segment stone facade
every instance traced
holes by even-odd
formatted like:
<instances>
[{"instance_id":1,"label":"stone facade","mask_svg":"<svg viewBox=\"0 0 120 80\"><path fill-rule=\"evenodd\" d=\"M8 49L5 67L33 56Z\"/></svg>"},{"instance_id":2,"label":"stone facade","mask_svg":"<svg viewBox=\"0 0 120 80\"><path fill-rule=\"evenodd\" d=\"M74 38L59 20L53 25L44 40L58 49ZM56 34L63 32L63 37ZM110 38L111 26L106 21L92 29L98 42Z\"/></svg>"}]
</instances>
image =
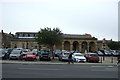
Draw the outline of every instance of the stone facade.
<instances>
[{"instance_id":1,"label":"stone facade","mask_svg":"<svg viewBox=\"0 0 120 80\"><path fill-rule=\"evenodd\" d=\"M98 49L97 44L97 38L93 37L90 35L89 34L81 35L67 34L62 35L64 36L64 39L61 45L56 45L55 44L54 49L69 50L69 51L72 50L78 50L82 52L86 52L85 51L89 52L93 52L97 50ZM37 33L35 32L18 32L15 34L15 38L11 39L11 48L31 48L29 49L34 48L38 48L38 45L35 39L35 38L37 35Z\"/></svg>"},{"instance_id":2,"label":"stone facade","mask_svg":"<svg viewBox=\"0 0 120 80\"><path fill-rule=\"evenodd\" d=\"M2 48L2 33L0 31L0 48Z\"/></svg>"},{"instance_id":3,"label":"stone facade","mask_svg":"<svg viewBox=\"0 0 120 80\"><path fill-rule=\"evenodd\" d=\"M4 33L3 30L0 32L0 48L7 48L11 47L10 42L11 44L11 40L14 36L14 35L10 33L8 34L9 33Z\"/></svg>"}]
</instances>

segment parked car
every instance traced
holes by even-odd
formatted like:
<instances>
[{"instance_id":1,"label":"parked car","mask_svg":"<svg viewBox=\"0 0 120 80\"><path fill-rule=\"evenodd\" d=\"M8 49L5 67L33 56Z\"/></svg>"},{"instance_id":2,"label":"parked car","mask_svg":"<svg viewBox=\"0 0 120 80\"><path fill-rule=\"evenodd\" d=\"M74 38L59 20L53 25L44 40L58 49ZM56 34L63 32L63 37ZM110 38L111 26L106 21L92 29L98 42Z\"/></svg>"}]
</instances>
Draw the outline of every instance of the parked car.
<instances>
[{"instance_id":1,"label":"parked car","mask_svg":"<svg viewBox=\"0 0 120 80\"><path fill-rule=\"evenodd\" d=\"M45 50L41 50L39 56L39 60L49 60L50 61L51 60L51 56L49 51Z\"/></svg>"},{"instance_id":2,"label":"parked car","mask_svg":"<svg viewBox=\"0 0 120 80\"><path fill-rule=\"evenodd\" d=\"M34 52L36 55L37 57L40 53L40 50L38 49L33 49L32 52Z\"/></svg>"},{"instance_id":3,"label":"parked car","mask_svg":"<svg viewBox=\"0 0 120 80\"><path fill-rule=\"evenodd\" d=\"M62 51L58 49L54 51L55 57L59 57L59 56L62 52Z\"/></svg>"},{"instance_id":4,"label":"parked car","mask_svg":"<svg viewBox=\"0 0 120 80\"><path fill-rule=\"evenodd\" d=\"M1 57L3 59L7 59L8 54L6 50L7 49L0 49Z\"/></svg>"},{"instance_id":5,"label":"parked car","mask_svg":"<svg viewBox=\"0 0 120 80\"><path fill-rule=\"evenodd\" d=\"M26 52L30 51L30 49L23 49L22 52Z\"/></svg>"},{"instance_id":6,"label":"parked car","mask_svg":"<svg viewBox=\"0 0 120 80\"><path fill-rule=\"evenodd\" d=\"M8 48L7 50L8 56L7 54L7 59L9 59L9 55L10 55L13 49L12 48Z\"/></svg>"},{"instance_id":7,"label":"parked car","mask_svg":"<svg viewBox=\"0 0 120 80\"><path fill-rule=\"evenodd\" d=\"M76 52L72 50L68 52L73 53Z\"/></svg>"},{"instance_id":8,"label":"parked car","mask_svg":"<svg viewBox=\"0 0 120 80\"><path fill-rule=\"evenodd\" d=\"M100 56L103 56L105 54L100 51L95 52Z\"/></svg>"},{"instance_id":9,"label":"parked car","mask_svg":"<svg viewBox=\"0 0 120 80\"><path fill-rule=\"evenodd\" d=\"M14 50L13 50L9 56L9 59L20 59L21 60L22 59L21 52L22 54L22 50L18 50L16 49Z\"/></svg>"},{"instance_id":10,"label":"parked car","mask_svg":"<svg viewBox=\"0 0 120 80\"><path fill-rule=\"evenodd\" d=\"M24 60L38 60L36 58L36 54L33 52L30 51L23 53L22 58Z\"/></svg>"},{"instance_id":11,"label":"parked car","mask_svg":"<svg viewBox=\"0 0 120 80\"><path fill-rule=\"evenodd\" d=\"M74 53L80 53L80 51L76 50L75 49Z\"/></svg>"},{"instance_id":12,"label":"parked car","mask_svg":"<svg viewBox=\"0 0 120 80\"><path fill-rule=\"evenodd\" d=\"M119 50L110 50L110 51L113 55L114 56L119 56L120 54Z\"/></svg>"},{"instance_id":13,"label":"parked car","mask_svg":"<svg viewBox=\"0 0 120 80\"><path fill-rule=\"evenodd\" d=\"M14 48L14 50L23 50L23 48Z\"/></svg>"},{"instance_id":14,"label":"parked car","mask_svg":"<svg viewBox=\"0 0 120 80\"><path fill-rule=\"evenodd\" d=\"M111 52L106 50L104 51L105 55L106 56L112 56L114 54Z\"/></svg>"},{"instance_id":15,"label":"parked car","mask_svg":"<svg viewBox=\"0 0 120 80\"><path fill-rule=\"evenodd\" d=\"M87 63L88 62L99 62L99 56L95 53L86 53L85 55Z\"/></svg>"},{"instance_id":16,"label":"parked car","mask_svg":"<svg viewBox=\"0 0 120 80\"><path fill-rule=\"evenodd\" d=\"M73 53L72 57L75 62L86 62L86 59L82 53Z\"/></svg>"},{"instance_id":17,"label":"parked car","mask_svg":"<svg viewBox=\"0 0 120 80\"><path fill-rule=\"evenodd\" d=\"M66 51L62 51L61 55L59 57L59 61L68 61L68 57L70 53L71 52Z\"/></svg>"}]
</instances>

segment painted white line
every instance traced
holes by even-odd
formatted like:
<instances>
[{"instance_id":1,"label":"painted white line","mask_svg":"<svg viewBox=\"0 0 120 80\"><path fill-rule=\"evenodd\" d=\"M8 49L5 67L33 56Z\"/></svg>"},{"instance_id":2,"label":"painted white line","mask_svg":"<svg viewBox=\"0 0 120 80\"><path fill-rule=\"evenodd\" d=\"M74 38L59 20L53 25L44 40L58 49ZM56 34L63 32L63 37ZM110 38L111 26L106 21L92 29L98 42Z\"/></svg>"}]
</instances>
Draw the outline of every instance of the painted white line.
<instances>
[{"instance_id":1,"label":"painted white line","mask_svg":"<svg viewBox=\"0 0 120 80\"><path fill-rule=\"evenodd\" d=\"M62 69L50 69L46 68L46 69L34 68L19 68L17 69L26 70L53 70L51 71L56 70L64 70Z\"/></svg>"},{"instance_id":2,"label":"painted white line","mask_svg":"<svg viewBox=\"0 0 120 80\"><path fill-rule=\"evenodd\" d=\"M111 68L115 66L90 66L93 67L111 67Z\"/></svg>"}]
</instances>

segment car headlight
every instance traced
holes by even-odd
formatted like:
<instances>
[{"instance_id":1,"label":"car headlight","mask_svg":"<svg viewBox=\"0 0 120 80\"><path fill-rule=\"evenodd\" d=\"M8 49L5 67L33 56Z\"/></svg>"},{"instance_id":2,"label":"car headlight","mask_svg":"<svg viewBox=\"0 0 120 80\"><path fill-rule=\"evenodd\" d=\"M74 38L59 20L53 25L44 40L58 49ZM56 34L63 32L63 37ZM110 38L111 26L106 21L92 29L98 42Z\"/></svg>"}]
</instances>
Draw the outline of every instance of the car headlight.
<instances>
[{"instance_id":1,"label":"car headlight","mask_svg":"<svg viewBox=\"0 0 120 80\"><path fill-rule=\"evenodd\" d=\"M76 60L79 60L79 58L76 58Z\"/></svg>"}]
</instances>

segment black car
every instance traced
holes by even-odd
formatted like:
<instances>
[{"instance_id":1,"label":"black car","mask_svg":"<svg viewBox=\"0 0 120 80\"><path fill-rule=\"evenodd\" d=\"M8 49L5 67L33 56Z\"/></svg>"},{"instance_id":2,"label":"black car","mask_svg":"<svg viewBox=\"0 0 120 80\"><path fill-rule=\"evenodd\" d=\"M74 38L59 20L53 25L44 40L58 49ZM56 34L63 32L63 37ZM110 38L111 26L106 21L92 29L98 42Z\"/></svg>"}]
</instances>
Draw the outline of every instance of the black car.
<instances>
[{"instance_id":1,"label":"black car","mask_svg":"<svg viewBox=\"0 0 120 80\"><path fill-rule=\"evenodd\" d=\"M39 60L49 60L50 62L51 59L50 52L46 50L41 50L39 56Z\"/></svg>"}]
</instances>

